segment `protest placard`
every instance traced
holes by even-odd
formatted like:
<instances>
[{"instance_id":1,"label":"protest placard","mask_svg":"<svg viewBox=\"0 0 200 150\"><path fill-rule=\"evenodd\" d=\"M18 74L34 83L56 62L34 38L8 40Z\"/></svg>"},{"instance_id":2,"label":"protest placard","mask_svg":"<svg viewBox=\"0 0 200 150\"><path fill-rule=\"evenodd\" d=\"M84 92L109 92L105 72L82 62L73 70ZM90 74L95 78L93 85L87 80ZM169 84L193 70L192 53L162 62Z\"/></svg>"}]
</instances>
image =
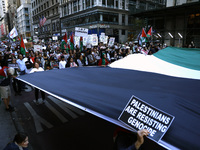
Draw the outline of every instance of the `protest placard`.
<instances>
[{"instance_id":1,"label":"protest placard","mask_svg":"<svg viewBox=\"0 0 200 150\"><path fill-rule=\"evenodd\" d=\"M87 37L88 35L88 29L86 28L75 27L75 36L80 37Z\"/></svg>"},{"instance_id":2,"label":"protest placard","mask_svg":"<svg viewBox=\"0 0 200 150\"><path fill-rule=\"evenodd\" d=\"M108 46L113 46L115 41L115 37L110 37Z\"/></svg>"},{"instance_id":3,"label":"protest placard","mask_svg":"<svg viewBox=\"0 0 200 150\"><path fill-rule=\"evenodd\" d=\"M39 51L43 50L42 49L42 46L40 45L34 45L34 52Z\"/></svg>"},{"instance_id":4,"label":"protest placard","mask_svg":"<svg viewBox=\"0 0 200 150\"><path fill-rule=\"evenodd\" d=\"M162 138L165 133L166 133L175 117L153 106L134 96L132 96L128 103L122 112L118 119L129 126L130 127L136 130L147 129L150 133L148 137L153 140L157 142Z\"/></svg>"}]
</instances>

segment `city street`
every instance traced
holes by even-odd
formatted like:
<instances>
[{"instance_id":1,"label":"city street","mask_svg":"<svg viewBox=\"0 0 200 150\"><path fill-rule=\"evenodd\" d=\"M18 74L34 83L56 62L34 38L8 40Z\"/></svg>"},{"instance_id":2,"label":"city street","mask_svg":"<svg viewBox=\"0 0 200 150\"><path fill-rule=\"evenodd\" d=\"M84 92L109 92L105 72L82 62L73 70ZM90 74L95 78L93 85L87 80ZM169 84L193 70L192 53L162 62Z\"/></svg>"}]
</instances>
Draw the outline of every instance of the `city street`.
<instances>
[{"instance_id":1,"label":"city street","mask_svg":"<svg viewBox=\"0 0 200 150\"><path fill-rule=\"evenodd\" d=\"M115 125L88 113L78 109L51 96L46 95L46 100L45 104L36 105L33 101L34 99L34 91L31 87L26 85L27 89L23 91L21 96L15 96L12 93L11 102L16 109L17 118L13 120L18 120L20 125L24 131L28 134L29 138L29 143L30 149L37 150L47 150L65 149L76 150L80 149L95 150L113 150L113 134L116 127ZM146 139L147 140L143 147L148 147L163 149L165 149L150 140Z\"/></svg>"},{"instance_id":2,"label":"city street","mask_svg":"<svg viewBox=\"0 0 200 150\"><path fill-rule=\"evenodd\" d=\"M22 93L22 96L12 96L12 103L16 108L16 112L19 120L25 132L27 132L29 136L29 142L33 149L38 150L49 150L62 149L64 148L72 150L83 149L102 149L112 149L112 140L113 134L115 127L114 125L94 116L80 110L56 99L51 96L47 96L45 104L36 105L33 101L34 99L34 91L28 85L28 89Z\"/></svg>"}]
</instances>

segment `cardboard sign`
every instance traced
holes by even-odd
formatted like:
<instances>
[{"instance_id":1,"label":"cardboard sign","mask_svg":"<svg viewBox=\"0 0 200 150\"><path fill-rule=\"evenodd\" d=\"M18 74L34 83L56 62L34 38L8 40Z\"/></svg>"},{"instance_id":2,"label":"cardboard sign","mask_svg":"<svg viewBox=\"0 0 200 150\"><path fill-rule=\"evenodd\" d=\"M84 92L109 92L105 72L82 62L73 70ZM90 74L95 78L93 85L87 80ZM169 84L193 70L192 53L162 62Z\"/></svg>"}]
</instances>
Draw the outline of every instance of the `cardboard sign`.
<instances>
[{"instance_id":1,"label":"cardboard sign","mask_svg":"<svg viewBox=\"0 0 200 150\"><path fill-rule=\"evenodd\" d=\"M75 36L80 37L87 37L88 35L88 29L86 28L75 27Z\"/></svg>"},{"instance_id":2,"label":"cardboard sign","mask_svg":"<svg viewBox=\"0 0 200 150\"><path fill-rule=\"evenodd\" d=\"M29 43L25 43L25 47L28 49L33 47L33 46L32 42L27 42Z\"/></svg>"},{"instance_id":3,"label":"cardboard sign","mask_svg":"<svg viewBox=\"0 0 200 150\"><path fill-rule=\"evenodd\" d=\"M131 98L118 119L129 126L130 127L136 130L147 129L150 133L148 137L153 140L157 142L161 139L166 132L170 126L175 117L145 102L134 96L131 97L133 98Z\"/></svg>"},{"instance_id":4,"label":"cardboard sign","mask_svg":"<svg viewBox=\"0 0 200 150\"><path fill-rule=\"evenodd\" d=\"M41 45L34 45L34 52L39 51L41 51L42 47Z\"/></svg>"}]
</instances>

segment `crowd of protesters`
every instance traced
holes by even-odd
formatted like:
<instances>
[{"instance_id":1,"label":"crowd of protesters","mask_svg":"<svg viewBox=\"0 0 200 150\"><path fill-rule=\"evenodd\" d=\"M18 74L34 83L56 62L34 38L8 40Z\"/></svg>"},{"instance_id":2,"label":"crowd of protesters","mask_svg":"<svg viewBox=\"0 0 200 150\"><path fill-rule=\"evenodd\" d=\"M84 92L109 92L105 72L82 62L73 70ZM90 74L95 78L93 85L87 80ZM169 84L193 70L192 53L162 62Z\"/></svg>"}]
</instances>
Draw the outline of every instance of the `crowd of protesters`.
<instances>
[{"instance_id":1,"label":"crowd of protesters","mask_svg":"<svg viewBox=\"0 0 200 150\"><path fill-rule=\"evenodd\" d=\"M23 59L26 63L26 68L27 66L28 72L33 66L36 61L39 65L41 67L45 70L57 69L61 69L69 67L95 66L105 66L115 61L123 58L130 54L146 52L145 54L151 55L152 54L160 50L162 48L159 44L155 46L156 45L149 45L148 47L142 46L138 46L140 45L130 43L122 44L116 44L110 47L108 47L105 45L101 43L97 46L86 46L81 50L76 46L72 49L74 50L66 49L61 49L60 43L58 42L51 42L47 43L40 43L44 46L43 47L40 51L36 51L32 48L27 49L26 54ZM0 53L0 60L1 66L9 66L9 64L11 64L15 63L18 58L19 60L20 49L20 45L17 45L14 49L9 47L9 45L5 50L5 51Z\"/></svg>"},{"instance_id":2,"label":"crowd of protesters","mask_svg":"<svg viewBox=\"0 0 200 150\"><path fill-rule=\"evenodd\" d=\"M0 70L4 67L10 67L15 68L14 76L16 77L20 75L24 75L28 73L33 73L33 72L49 70L54 69L62 69L70 67L96 66L106 66L111 63L115 61L123 58L131 54L138 53L142 53L150 55L160 50L161 48L159 44L155 46L153 45L146 46L142 46L142 47L137 44L128 43L122 44L117 44L117 43L110 47L103 44L104 43L99 43L99 45L94 47L90 45L85 46L81 51L78 46L74 46L73 49L61 49L61 42L48 42L46 43L36 43L41 45L42 49L39 51L35 51L34 48L28 48L25 54L26 55L22 55L21 48L19 44L14 47L9 46L5 50L0 52ZM14 92L15 92L15 96L21 95L21 91L25 90L26 88L25 84L15 78L12 78L12 84ZM39 90L35 89L35 93L36 103L39 104L38 99ZM44 104L45 101L45 97L44 93L41 93Z\"/></svg>"}]
</instances>

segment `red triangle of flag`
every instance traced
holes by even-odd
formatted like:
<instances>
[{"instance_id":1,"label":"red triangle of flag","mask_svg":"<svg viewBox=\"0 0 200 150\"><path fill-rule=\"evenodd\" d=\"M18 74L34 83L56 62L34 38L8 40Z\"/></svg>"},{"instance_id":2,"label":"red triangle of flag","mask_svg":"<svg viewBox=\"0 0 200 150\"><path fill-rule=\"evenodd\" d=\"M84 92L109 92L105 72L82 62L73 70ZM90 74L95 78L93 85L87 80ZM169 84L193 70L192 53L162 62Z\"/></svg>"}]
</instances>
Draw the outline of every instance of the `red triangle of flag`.
<instances>
[{"instance_id":1,"label":"red triangle of flag","mask_svg":"<svg viewBox=\"0 0 200 150\"><path fill-rule=\"evenodd\" d=\"M22 36L21 35L21 39L20 46L25 49L25 44L24 44Z\"/></svg>"},{"instance_id":2,"label":"red triangle of flag","mask_svg":"<svg viewBox=\"0 0 200 150\"><path fill-rule=\"evenodd\" d=\"M143 27L142 32L142 37L147 37L146 33L145 32Z\"/></svg>"},{"instance_id":3,"label":"red triangle of flag","mask_svg":"<svg viewBox=\"0 0 200 150\"><path fill-rule=\"evenodd\" d=\"M63 38L63 39L67 44L67 34L66 32Z\"/></svg>"},{"instance_id":4,"label":"red triangle of flag","mask_svg":"<svg viewBox=\"0 0 200 150\"><path fill-rule=\"evenodd\" d=\"M148 32L147 34L151 36L152 34L152 27L151 27Z\"/></svg>"}]
</instances>

